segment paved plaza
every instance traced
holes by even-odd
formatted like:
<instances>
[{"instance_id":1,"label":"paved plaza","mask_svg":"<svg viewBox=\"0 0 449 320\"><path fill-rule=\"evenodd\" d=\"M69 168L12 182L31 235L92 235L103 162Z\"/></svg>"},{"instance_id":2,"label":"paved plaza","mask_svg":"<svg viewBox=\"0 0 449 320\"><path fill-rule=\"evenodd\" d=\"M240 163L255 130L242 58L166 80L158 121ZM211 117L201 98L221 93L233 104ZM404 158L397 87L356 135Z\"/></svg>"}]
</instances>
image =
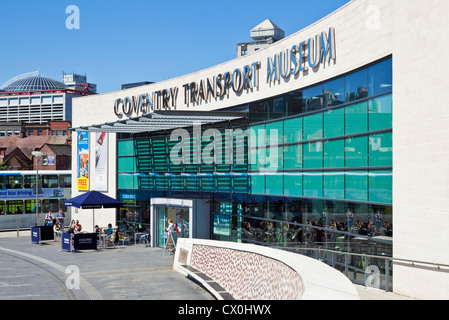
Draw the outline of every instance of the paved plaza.
<instances>
[{"instance_id":1,"label":"paved plaza","mask_svg":"<svg viewBox=\"0 0 449 320\"><path fill-rule=\"evenodd\" d=\"M50 241L40 245L32 244L29 230L20 233L20 237L15 233L0 233L0 300L185 300L215 300L212 296L200 286L178 273L172 270L173 260L173 255L165 254L161 248L151 248L138 245L122 246L94 251L88 251L72 253L61 251L59 242ZM408 300L408 298L391 293L358 287L361 300Z\"/></svg>"}]
</instances>

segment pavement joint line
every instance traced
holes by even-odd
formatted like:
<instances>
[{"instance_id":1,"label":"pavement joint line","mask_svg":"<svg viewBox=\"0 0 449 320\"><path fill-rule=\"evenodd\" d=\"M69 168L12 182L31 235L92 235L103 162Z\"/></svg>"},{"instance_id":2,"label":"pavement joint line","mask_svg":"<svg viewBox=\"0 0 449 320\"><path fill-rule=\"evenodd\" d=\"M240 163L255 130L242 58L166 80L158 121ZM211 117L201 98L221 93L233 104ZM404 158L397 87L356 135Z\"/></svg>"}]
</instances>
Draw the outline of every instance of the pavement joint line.
<instances>
[{"instance_id":1,"label":"pavement joint line","mask_svg":"<svg viewBox=\"0 0 449 320\"><path fill-rule=\"evenodd\" d=\"M14 255L18 255L26 258L34 260L47 265L65 274L66 272L66 268L53 262L43 258L29 254L18 251L0 247L0 251L3 251ZM103 300L101 295L90 283L80 276L80 287L84 290L91 300Z\"/></svg>"}]
</instances>

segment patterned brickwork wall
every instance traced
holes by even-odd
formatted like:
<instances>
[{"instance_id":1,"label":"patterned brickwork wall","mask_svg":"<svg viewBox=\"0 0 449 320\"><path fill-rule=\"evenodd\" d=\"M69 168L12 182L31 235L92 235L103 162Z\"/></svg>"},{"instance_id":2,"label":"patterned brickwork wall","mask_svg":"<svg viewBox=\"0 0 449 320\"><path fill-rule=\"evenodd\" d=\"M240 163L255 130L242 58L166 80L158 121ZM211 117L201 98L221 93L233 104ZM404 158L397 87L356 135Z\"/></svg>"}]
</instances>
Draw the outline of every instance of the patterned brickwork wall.
<instances>
[{"instance_id":1,"label":"patterned brickwork wall","mask_svg":"<svg viewBox=\"0 0 449 320\"><path fill-rule=\"evenodd\" d=\"M235 299L242 300L299 300L304 292L304 282L300 275L294 270L285 264L272 258L253 253L209 246L198 245L194 245L192 255L191 266L197 269L211 278L232 294Z\"/></svg>"}]
</instances>

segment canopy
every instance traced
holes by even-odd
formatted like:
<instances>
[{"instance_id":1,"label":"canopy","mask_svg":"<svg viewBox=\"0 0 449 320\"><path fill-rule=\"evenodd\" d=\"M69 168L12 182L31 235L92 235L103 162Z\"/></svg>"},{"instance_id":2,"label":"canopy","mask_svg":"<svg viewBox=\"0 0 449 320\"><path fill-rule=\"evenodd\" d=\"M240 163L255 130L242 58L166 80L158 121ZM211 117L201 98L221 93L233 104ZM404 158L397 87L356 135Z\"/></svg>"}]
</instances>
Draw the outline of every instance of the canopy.
<instances>
[{"instance_id":1,"label":"canopy","mask_svg":"<svg viewBox=\"0 0 449 320\"><path fill-rule=\"evenodd\" d=\"M105 195L97 191L91 191L66 201L65 202L65 206L68 206L85 209L91 209L112 208L119 208L123 206L121 202L115 199Z\"/></svg>"},{"instance_id":2,"label":"canopy","mask_svg":"<svg viewBox=\"0 0 449 320\"><path fill-rule=\"evenodd\" d=\"M94 230L95 222L95 209L108 208L120 208L124 205L119 201L115 199L105 195L103 193L96 191L90 191L72 199L65 201L65 206L67 206L85 209L93 209L92 218L92 230Z\"/></svg>"}]
</instances>

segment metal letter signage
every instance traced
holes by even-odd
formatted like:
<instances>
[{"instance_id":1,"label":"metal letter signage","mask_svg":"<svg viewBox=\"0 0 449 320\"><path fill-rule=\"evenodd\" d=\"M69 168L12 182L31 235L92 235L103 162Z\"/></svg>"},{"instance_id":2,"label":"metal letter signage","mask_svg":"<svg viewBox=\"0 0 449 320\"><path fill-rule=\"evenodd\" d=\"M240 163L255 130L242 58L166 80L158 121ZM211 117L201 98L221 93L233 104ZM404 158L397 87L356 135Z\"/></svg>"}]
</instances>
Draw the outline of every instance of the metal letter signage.
<instances>
[{"instance_id":1,"label":"metal letter signage","mask_svg":"<svg viewBox=\"0 0 449 320\"><path fill-rule=\"evenodd\" d=\"M280 84L282 80L288 81L290 77L298 79L300 74L306 77L310 68L317 72L320 66L336 60L336 36L335 29L331 27L327 32L322 32L304 41L282 50L273 56L266 56L266 79L265 83L269 85L276 83ZM237 98L245 92L249 94L259 90L259 74L263 64L258 61L253 63L239 67L205 78L192 81L182 85L183 95L183 103L185 107L197 106L214 101L220 101L229 97L232 91ZM118 118L129 117L147 114L159 110L177 110L179 87L173 87L147 93L116 99L114 103L114 113Z\"/></svg>"}]
</instances>

